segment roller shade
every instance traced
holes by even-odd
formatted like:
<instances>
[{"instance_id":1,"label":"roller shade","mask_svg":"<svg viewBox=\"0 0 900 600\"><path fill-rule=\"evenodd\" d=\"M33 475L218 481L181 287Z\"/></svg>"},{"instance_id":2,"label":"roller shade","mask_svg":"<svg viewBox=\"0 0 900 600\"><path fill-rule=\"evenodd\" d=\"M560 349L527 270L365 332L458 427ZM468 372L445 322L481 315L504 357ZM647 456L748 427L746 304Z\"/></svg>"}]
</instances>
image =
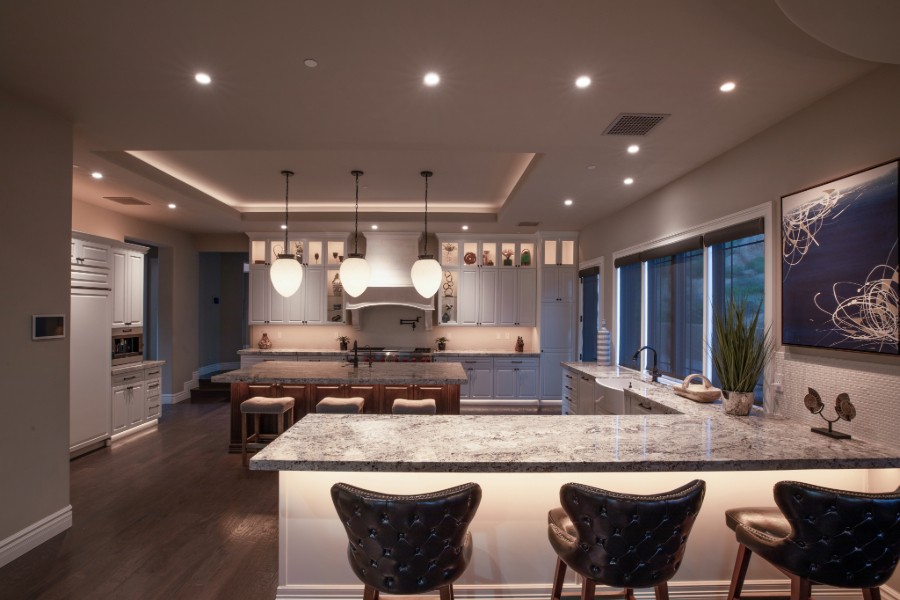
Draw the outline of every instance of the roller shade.
<instances>
[{"instance_id":1,"label":"roller shade","mask_svg":"<svg viewBox=\"0 0 900 600\"><path fill-rule=\"evenodd\" d=\"M623 267L640 262L641 262L641 253L637 253L628 255L614 259L614 267L619 268Z\"/></svg>"},{"instance_id":2,"label":"roller shade","mask_svg":"<svg viewBox=\"0 0 900 600\"><path fill-rule=\"evenodd\" d=\"M594 266L580 270L579 270L578 274L579 278L587 277L593 275L599 275L600 271L599 266Z\"/></svg>"},{"instance_id":3,"label":"roller shade","mask_svg":"<svg viewBox=\"0 0 900 600\"><path fill-rule=\"evenodd\" d=\"M647 261L658 258L669 256L673 256L681 253L703 248L703 236L695 236L679 241L650 249L640 253L640 257L642 261Z\"/></svg>"},{"instance_id":4,"label":"roller shade","mask_svg":"<svg viewBox=\"0 0 900 600\"><path fill-rule=\"evenodd\" d=\"M764 233L764 218L761 217L706 233L703 237L703 242L706 247L752 236Z\"/></svg>"}]
</instances>

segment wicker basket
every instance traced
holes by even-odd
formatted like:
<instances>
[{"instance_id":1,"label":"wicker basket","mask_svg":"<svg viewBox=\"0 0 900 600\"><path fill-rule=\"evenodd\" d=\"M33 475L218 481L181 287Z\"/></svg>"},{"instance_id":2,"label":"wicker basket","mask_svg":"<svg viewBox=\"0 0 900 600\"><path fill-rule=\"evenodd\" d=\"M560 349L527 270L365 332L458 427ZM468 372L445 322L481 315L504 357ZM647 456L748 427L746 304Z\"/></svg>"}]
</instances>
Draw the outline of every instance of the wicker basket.
<instances>
[{"instance_id":1,"label":"wicker basket","mask_svg":"<svg viewBox=\"0 0 900 600\"><path fill-rule=\"evenodd\" d=\"M700 403L710 403L719 399L721 395L721 390L712 386L711 381L701 374L692 374L685 378L681 386L673 386L673 391L678 395ZM700 378L703 383L691 383L695 378Z\"/></svg>"}]
</instances>

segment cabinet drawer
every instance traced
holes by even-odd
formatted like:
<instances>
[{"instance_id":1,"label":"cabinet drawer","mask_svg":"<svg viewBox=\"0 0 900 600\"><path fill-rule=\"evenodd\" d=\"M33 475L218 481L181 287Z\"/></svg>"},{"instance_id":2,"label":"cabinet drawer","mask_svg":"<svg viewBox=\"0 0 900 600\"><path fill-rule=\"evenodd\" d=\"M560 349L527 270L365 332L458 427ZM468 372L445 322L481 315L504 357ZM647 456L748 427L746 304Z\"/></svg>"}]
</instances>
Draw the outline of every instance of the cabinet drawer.
<instances>
[{"instance_id":1,"label":"cabinet drawer","mask_svg":"<svg viewBox=\"0 0 900 600\"><path fill-rule=\"evenodd\" d=\"M147 380L161 379L162 366L156 366L154 367L149 367L145 368L144 373L144 378Z\"/></svg>"},{"instance_id":2,"label":"cabinet drawer","mask_svg":"<svg viewBox=\"0 0 900 600\"><path fill-rule=\"evenodd\" d=\"M493 369L494 358L468 358L460 357L453 362L457 362L461 363L464 369Z\"/></svg>"},{"instance_id":3,"label":"cabinet drawer","mask_svg":"<svg viewBox=\"0 0 900 600\"><path fill-rule=\"evenodd\" d=\"M516 359L514 358L493 358L493 364L495 369L500 368L508 369L509 368L517 368L522 369L524 368L537 369L539 365L539 359L533 358Z\"/></svg>"},{"instance_id":4,"label":"cabinet drawer","mask_svg":"<svg viewBox=\"0 0 900 600\"><path fill-rule=\"evenodd\" d=\"M139 370L130 371L113 375L111 379L111 385L114 387L124 385L133 385L144 380L144 371L137 369Z\"/></svg>"},{"instance_id":5,"label":"cabinet drawer","mask_svg":"<svg viewBox=\"0 0 900 600\"><path fill-rule=\"evenodd\" d=\"M148 379L146 382L146 393L148 397L155 395L157 396L160 395L161 389L161 381L158 377L153 379Z\"/></svg>"}]
</instances>

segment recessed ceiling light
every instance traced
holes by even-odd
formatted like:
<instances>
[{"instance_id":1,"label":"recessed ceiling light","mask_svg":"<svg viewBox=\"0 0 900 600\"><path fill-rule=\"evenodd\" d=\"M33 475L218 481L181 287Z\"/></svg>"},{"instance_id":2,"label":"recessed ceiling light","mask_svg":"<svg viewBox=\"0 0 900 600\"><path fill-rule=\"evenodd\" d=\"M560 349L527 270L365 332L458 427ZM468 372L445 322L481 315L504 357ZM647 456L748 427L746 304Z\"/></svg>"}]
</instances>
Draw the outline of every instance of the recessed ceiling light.
<instances>
[{"instance_id":1,"label":"recessed ceiling light","mask_svg":"<svg viewBox=\"0 0 900 600\"><path fill-rule=\"evenodd\" d=\"M281 224L280 228L283 230L286 230L287 228L287 224Z\"/></svg>"},{"instance_id":2,"label":"recessed ceiling light","mask_svg":"<svg viewBox=\"0 0 900 600\"><path fill-rule=\"evenodd\" d=\"M623 182L625 185L630 185L634 183L634 179L630 177L628 177L624 179Z\"/></svg>"},{"instance_id":3,"label":"recessed ceiling light","mask_svg":"<svg viewBox=\"0 0 900 600\"><path fill-rule=\"evenodd\" d=\"M372 224L371 227L372 230L376 230L378 229L378 225L376 224Z\"/></svg>"},{"instance_id":4,"label":"recessed ceiling light","mask_svg":"<svg viewBox=\"0 0 900 600\"><path fill-rule=\"evenodd\" d=\"M736 87L736 83L728 81L722 84L719 89L723 92L729 92L733 91Z\"/></svg>"},{"instance_id":5,"label":"recessed ceiling light","mask_svg":"<svg viewBox=\"0 0 900 600\"><path fill-rule=\"evenodd\" d=\"M433 72L429 72L424 76L423 80L426 85L432 87L438 85L440 81L440 77L437 73Z\"/></svg>"},{"instance_id":6,"label":"recessed ceiling light","mask_svg":"<svg viewBox=\"0 0 900 600\"><path fill-rule=\"evenodd\" d=\"M639 152L640 148L637 144L633 144L629 146L628 145L627 152L630 154L635 154L635 153Z\"/></svg>"},{"instance_id":7,"label":"recessed ceiling light","mask_svg":"<svg viewBox=\"0 0 900 600\"><path fill-rule=\"evenodd\" d=\"M468 225L462 225L462 230L464 230L464 231L469 229Z\"/></svg>"},{"instance_id":8,"label":"recessed ceiling light","mask_svg":"<svg viewBox=\"0 0 900 600\"><path fill-rule=\"evenodd\" d=\"M571 199L565 199L564 201L564 205L566 206L570 206L573 204L573 200Z\"/></svg>"},{"instance_id":9,"label":"recessed ceiling light","mask_svg":"<svg viewBox=\"0 0 900 600\"><path fill-rule=\"evenodd\" d=\"M314 59L310 58L306 59L305 59L303 63L306 67L310 68L314 68L318 66L318 62Z\"/></svg>"},{"instance_id":10,"label":"recessed ceiling light","mask_svg":"<svg viewBox=\"0 0 900 600\"><path fill-rule=\"evenodd\" d=\"M91 173L92 178L93 178L98 180L103 178L103 174L102 173L98 171L95 171Z\"/></svg>"},{"instance_id":11,"label":"recessed ceiling light","mask_svg":"<svg viewBox=\"0 0 900 600\"><path fill-rule=\"evenodd\" d=\"M576 87L583 89L589 87L592 81L590 77L584 75L578 77L575 82Z\"/></svg>"},{"instance_id":12,"label":"recessed ceiling light","mask_svg":"<svg viewBox=\"0 0 900 600\"><path fill-rule=\"evenodd\" d=\"M588 165L587 168L587 170L596 170L596 165Z\"/></svg>"},{"instance_id":13,"label":"recessed ceiling light","mask_svg":"<svg viewBox=\"0 0 900 600\"><path fill-rule=\"evenodd\" d=\"M169 209L174 209L178 206L174 203L169 203L168 206Z\"/></svg>"},{"instance_id":14,"label":"recessed ceiling light","mask_svg":"<svg viewBox=\"0 0 900 600\"><path fill-rule=\"evenodd\" d=\"M202 85L209 85L212 80L209 74L201 72L195 73L195 81Z\"/></svg>"}]
</instances>

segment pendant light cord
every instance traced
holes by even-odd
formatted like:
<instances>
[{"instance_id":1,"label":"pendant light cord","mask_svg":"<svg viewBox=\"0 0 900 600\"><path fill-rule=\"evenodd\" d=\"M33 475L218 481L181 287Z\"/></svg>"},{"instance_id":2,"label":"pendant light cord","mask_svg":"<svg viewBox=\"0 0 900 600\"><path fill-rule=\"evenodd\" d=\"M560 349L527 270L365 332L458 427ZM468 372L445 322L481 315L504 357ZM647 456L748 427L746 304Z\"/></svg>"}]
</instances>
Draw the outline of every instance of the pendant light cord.
<instances>
[{"instance_id":1,"label":"pendant light cord","mask_svg":"<svg viewBox=\"0 0 900 600\"><path fill-rule=\"evenodd\" d=\"M359 177L362 173L359 171L354 171L353 173L355 176L356 181L355 204L355 213L354 236L354 254L358 254L358 213L359 191Z\"/></svg>"},{"instance_id":2,"label":"pendant light cord","mask_svg":"<svg viewBox=\"0 0 900 600\"><path fill-rule=\"evenodd\" d=\"M285 217L284 221L285 225L285 231L284 246L282 252L285 255L289 253L288 244L288 218L289 214L288 212L289 180L294 173L292 171L285 170L281 172L285 177Z\"/></svg>"},{"instance_id":3,"label":"pendant light cord","mask_svg":"<svg viewBox=\"0 0 900 600\"><path fill-rule=\"evenodd\" d=\"M428 178L434 174L430 171L423 171L420 173L425 179L425 205L424 226L425 232L424 230L425 237L423 249L423 255L427 255L428 234L427 230L428 200Z\"/></svg>"}]
</instances>

